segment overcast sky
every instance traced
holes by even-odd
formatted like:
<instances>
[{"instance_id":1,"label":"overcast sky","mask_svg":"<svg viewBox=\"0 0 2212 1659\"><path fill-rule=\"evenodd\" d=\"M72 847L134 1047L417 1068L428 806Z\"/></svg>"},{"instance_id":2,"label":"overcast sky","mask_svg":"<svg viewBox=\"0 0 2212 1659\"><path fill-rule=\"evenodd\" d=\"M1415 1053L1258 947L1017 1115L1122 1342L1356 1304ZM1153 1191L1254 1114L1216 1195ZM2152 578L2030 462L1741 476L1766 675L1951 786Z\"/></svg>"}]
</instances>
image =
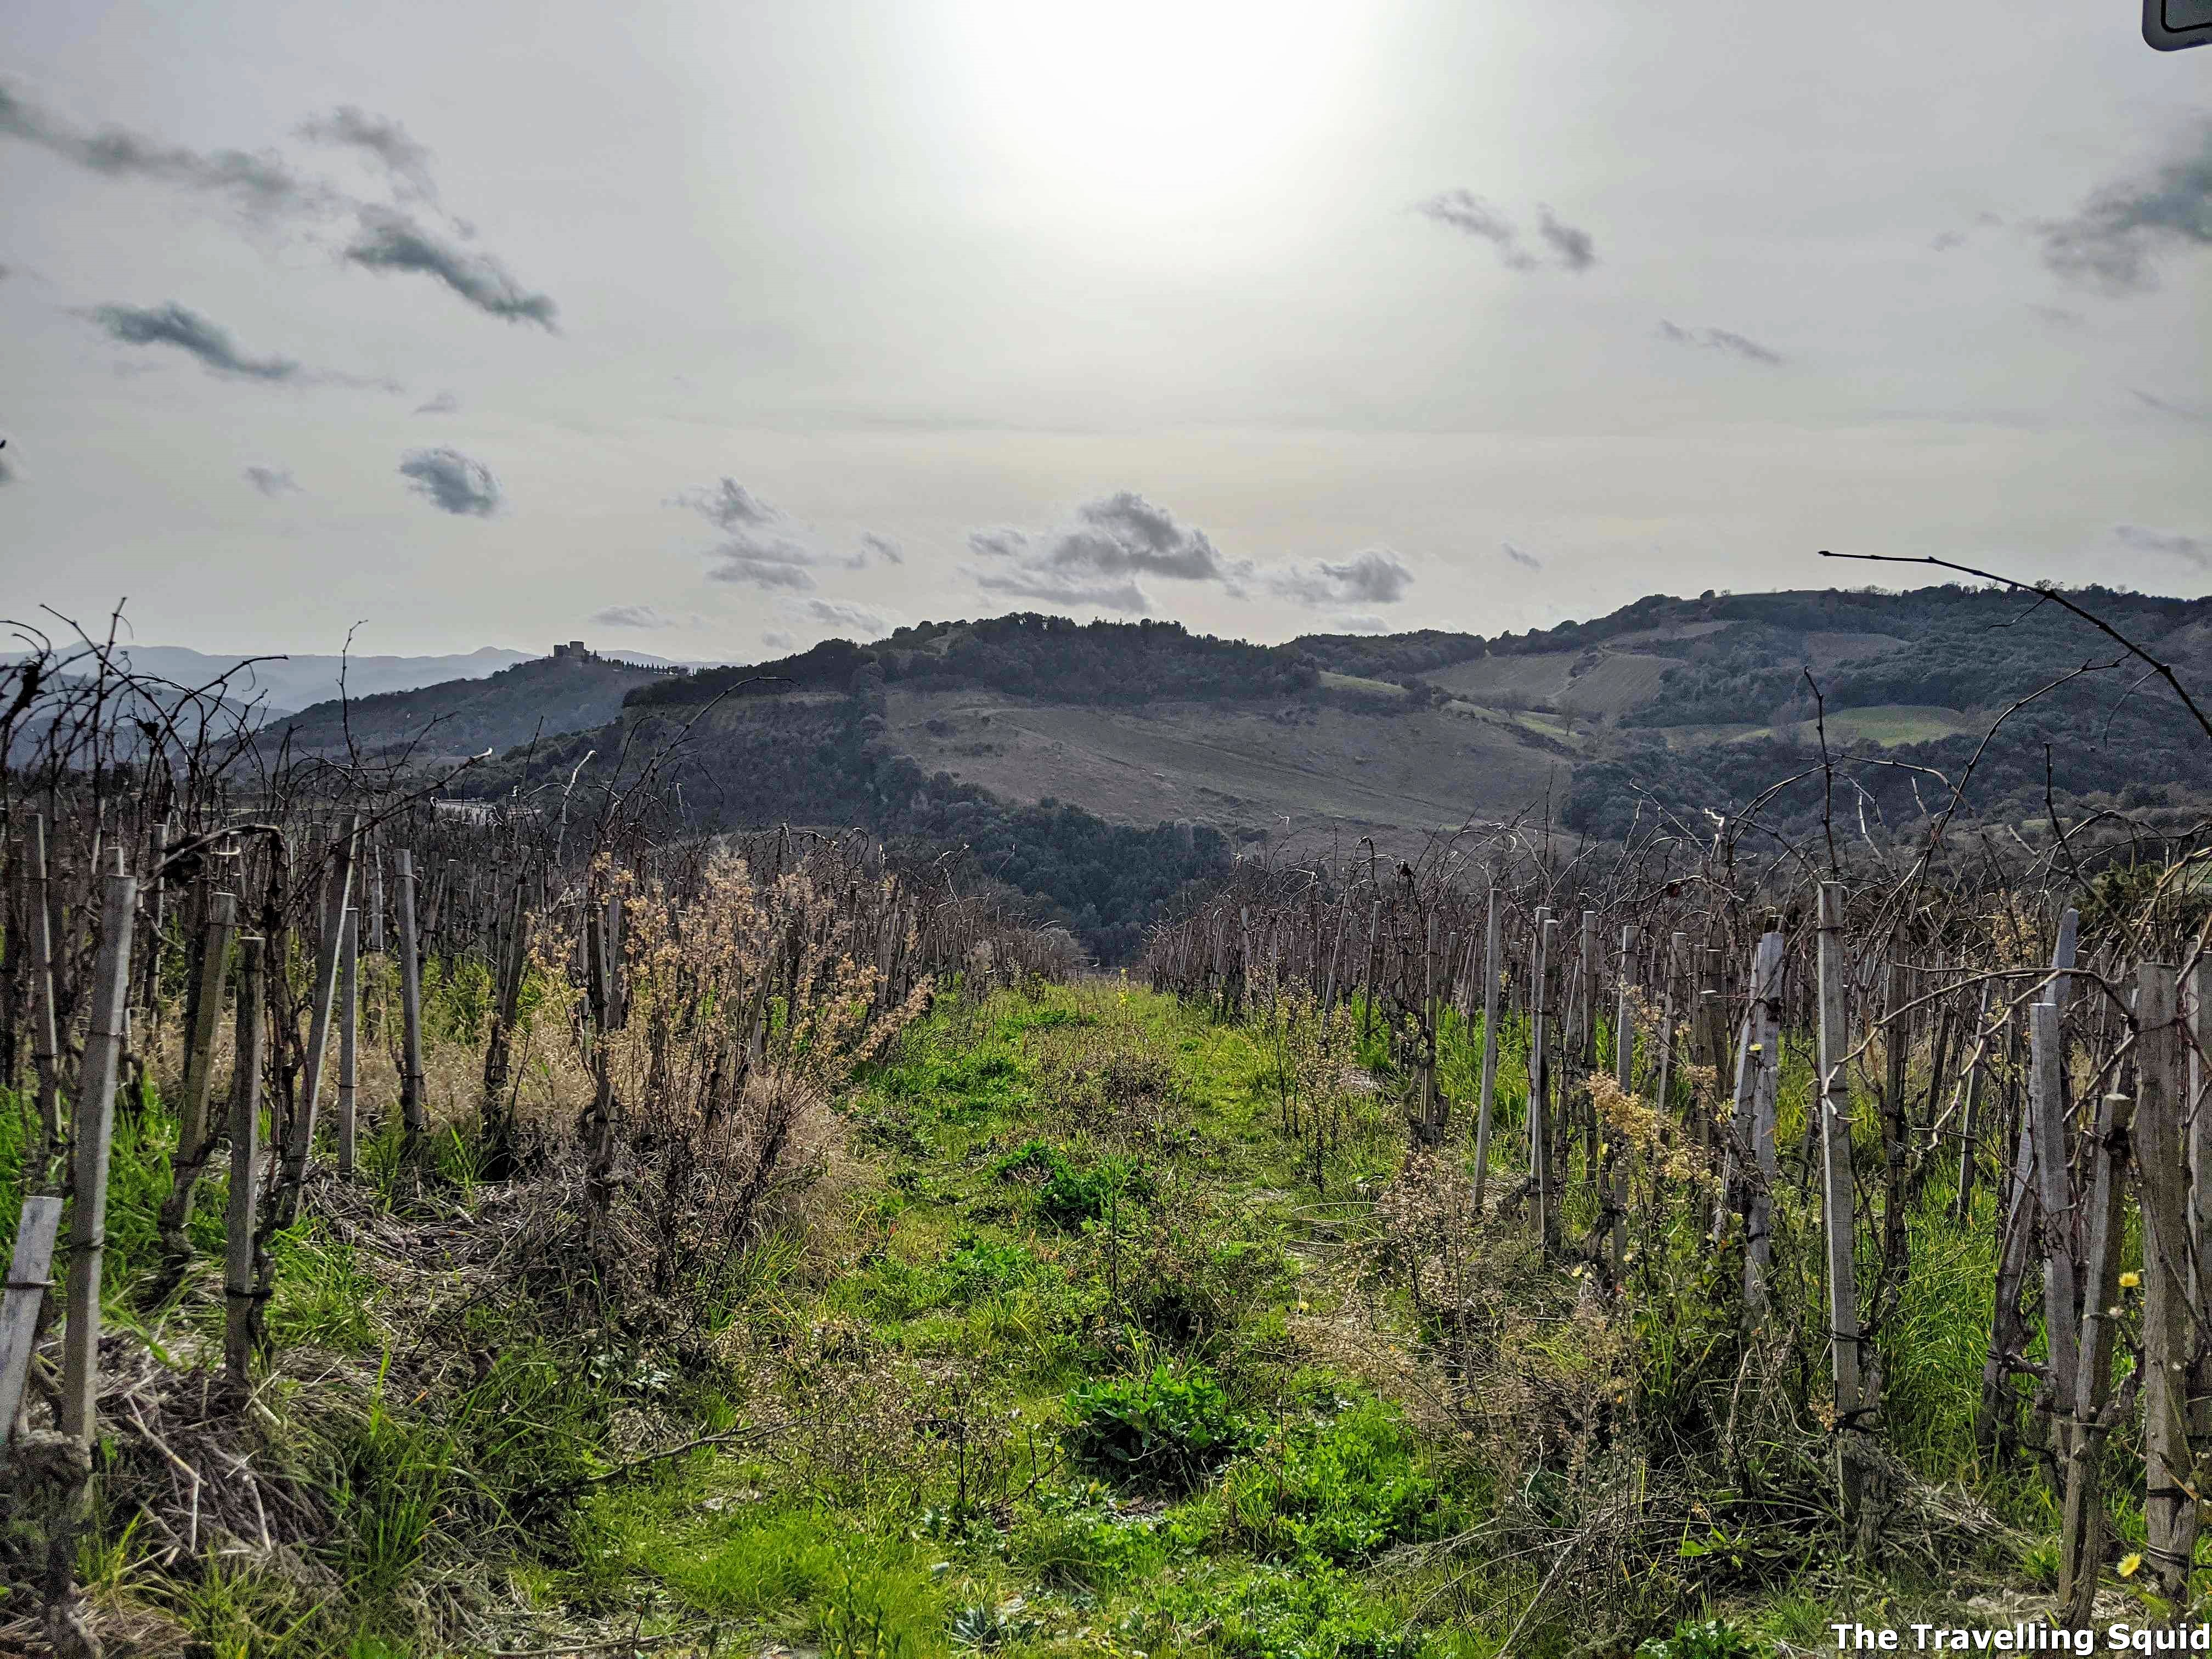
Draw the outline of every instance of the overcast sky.
<instances>
[{"instance_id":1,"label":"overcast sky","mask_svg":"<svg viewBox=\"0 0 2212 1659\"><path fill-rule=\"evenodd\" d=\"M1269 641L1316 629L1521 629L1597 614L1648 592L1856 584L1888 573L1820 563L1816 548L1953 556L2020 573L2198 594L2212 584L2212 52L2151 52L2126 0L1884 0L1857 7L1519 0L1420 5L931 0L930 3L137 4L0 3L0 612L102 616L125 595L139 640L222 650L313 650L443 651L581 637L605 649L736 659L908 622L1028 610L1176 619Z\"/></svg>"}]
</instances>

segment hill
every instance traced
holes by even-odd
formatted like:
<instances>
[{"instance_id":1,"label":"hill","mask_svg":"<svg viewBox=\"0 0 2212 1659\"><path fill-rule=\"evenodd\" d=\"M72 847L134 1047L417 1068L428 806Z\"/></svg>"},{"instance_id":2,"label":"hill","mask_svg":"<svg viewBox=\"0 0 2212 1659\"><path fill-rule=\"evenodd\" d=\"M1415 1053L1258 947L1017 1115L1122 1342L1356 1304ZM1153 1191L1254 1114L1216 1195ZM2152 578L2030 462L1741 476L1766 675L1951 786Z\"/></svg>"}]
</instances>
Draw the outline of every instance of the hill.
<instances>
[{"instance_id":1,"label":"hill","mask_svg":"<svg viewBox=\"0 0 2212 1659\"><path fill-rule=\"evenodd\" d=\"M1911 834L1960 793L1966 817L2035 840L2056 812L2077 819L2114 806L2183 816L2212 798L2212 741L2112 640L2051 601L1996 590L1948 586L1908 592L1820 591L1648 598L1606 617L1521 635L1315 635L1271 647L1195 635L1174 623L1088 624L1032 615L922 625L866 645L842 640L752 666L641 677L620 702L556 702L527 673L502 684L496 720L450 708L451 748L574 728L472 776L474 790L541 789L592 755L643 757L670 744L693 823L855 824L921 844L966 846L981 872L1033 893L1107 955L1124 953L1175 885L1243 846L1376 845L1406 854L1437 831L1520 815L1601 838L1668 819L1701 836L1762 798L1762 823L1793 839L1838 820L1876 840ZM2075 599L2201 683L2212 686L2212 604L2087 588ZM406 706L427 716L448 687Z\"/></svg>"},{"instance_id":2,"label":"hill","mask_svg":"<svg viewBox=\"0 0 2212 1659\"><path fill-rule=\"evenodd\" d=\"M483 677L457 679L410 690L320 702L294 715L270 721L264 732L270 744L288 744L295 754L343 753L349 744L366 757L407 753L422 761L510 750L537 737L598 726L618 717L625 696L669 678L680 671L613 660L586 653L565 653L522 662Z\"/></svg>"}]
</instances>

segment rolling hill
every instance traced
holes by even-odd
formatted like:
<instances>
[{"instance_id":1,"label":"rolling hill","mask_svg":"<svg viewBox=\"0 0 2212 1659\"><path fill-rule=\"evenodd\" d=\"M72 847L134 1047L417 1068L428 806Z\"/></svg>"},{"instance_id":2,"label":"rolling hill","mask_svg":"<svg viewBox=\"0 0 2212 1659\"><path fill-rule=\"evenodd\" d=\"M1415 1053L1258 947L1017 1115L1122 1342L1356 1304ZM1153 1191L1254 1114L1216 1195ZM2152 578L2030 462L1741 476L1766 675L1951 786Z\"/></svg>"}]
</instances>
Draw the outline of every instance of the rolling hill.
<instances>
[{"instance_id":1,"label":"rolling hill","mask_svg":"<svg viewBox=\"0 0 2212 1659\"><path fill-rule=\"evenodd\" d=\"M542 791L592 757L586 787L669 747L664 778L683 787L686 820L702 825L859 824L920 847L966 846L981 872L1038 895L1109 956L1127 950L1170 892L1247 846L1312 848L1370 839L1385 852L1408 854L1440 830L1521 816L1600 838L1667 819L1703 836L1778 782L1761 820L1787 838L1816 832L1832 776L1836 814L1875 836L1911 835L1960 787L1967 817L2033 840L2055 808L2075 817L2110 806L2179 816L2212 799L2212 741L2106 636L2048 600L1955 586L1903 593L1826 591L1647 599L1602 618L1522 635L1312 635L1273 647L1192 634L1175 623L1088 624L1031 615L918 626L865 645L837 640L773 663L686 673L546 659L492 677L354 703L356 738L449 754L502 744L514 752L469 775L473 793ZM2188 676L2212 687L2212 603L2086 589L2077 598ZM327 708L291 723L295 745L331 743Z\"/></svg>"}]
</instances>

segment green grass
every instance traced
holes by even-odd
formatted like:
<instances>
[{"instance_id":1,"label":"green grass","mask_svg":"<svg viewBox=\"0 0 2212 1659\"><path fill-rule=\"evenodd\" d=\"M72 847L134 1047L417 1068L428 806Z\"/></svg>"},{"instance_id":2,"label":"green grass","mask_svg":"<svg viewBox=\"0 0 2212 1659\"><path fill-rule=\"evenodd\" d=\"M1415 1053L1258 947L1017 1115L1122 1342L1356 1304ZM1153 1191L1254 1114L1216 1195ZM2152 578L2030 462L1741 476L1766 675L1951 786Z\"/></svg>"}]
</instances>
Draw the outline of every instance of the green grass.
<instances>
[{"instance_id":1,"label":"green grass","mask_svg":"<svg viewBox=\"0 0 2212 1659\"><path fill-rule=\"evenodd\" d=\"M432 1651L462 1605L532 1609L550 1630L714 1628L717 1642L779 1639L837 1656L1187 1654L1219 1659L1486 1659L1511 1633L1518 1652L1564 1656L1600 1628L1609 1653L1712 1618L1805 1647L1839 1595L1944 1596L1906 1564L1878 1591L1839 1579L1809 1511L1734 1498L1717 1429L1752 1361L1739 1314L1740 1257L1707 1243L1703 1206L1680 1187L1660 1224L1641 1230L1626 1315L1600 1320L1572 1273L1537 1261L1514 1223L1451 1223L1411 1263L1378 1202L1407 1156L1390 1033L1362 1009L1349 1020L1375 1090L1332 1099L1336 1132L1314 1160L1315 1101L1284 1109L1287 1038L1111 981L941 1002L840 1103L854 1152L811 1201L753 1247L712 1305L605 1310L588 1285L527 1293L519 1279L464 1293L386 1276L378 1255L313 1218L276 1242L269 1459L288 1462L329 1513L314 1553L327 1592L228 1558L162 1561L147 1526L103 1510L85 1543L86 1570L111 1594L157 1606L216 1655L360 1656ZM2020 1528L1991 1573L2033 1586L2051 1521L2032 1482L1985 1480L1970 1434L1989 1316L1991 1200L1963 1228L1934 1183L1911 1223L1912 1270L1883 1313L1888 1443L1929 1480L1966 1483ZM1795 1042L1785 1049L1774 1284L1790 1334L1779 1388L1800 1404L1819 1395L1819 1229L1796 1165L1811 1067ZM168 1164L159 1106L118 1139L109 1297L135 1306ZM1625 1537L1613 1567L1530 1607L1557 1545L1626 1491L1678 1485L1710 1510ZM1526 1110L1527 1034L1516 1020L1501 1030L1492 1193L1516 1179ZM1482 1034L1448 1017L1438 1076L1456 1107L1443 1167L1468 1157ZM390 1134L364 1146L363 1190L407 1225L416 1181ZM483 1200L471 1146L434 1146L424 1176L448 1211ZM1802 1476L1771 1416L1733 1454L1777 1489ZM0 1126L0 1200L21 1186L20 1112ZM204 1188L195 1242L219 1243L220 1176ZM731 1443L637 1463L642 1449L743 1430ZM483 988L458 983L441 1018L464 1030ZM1571 1240L1595 1213L1581 1189L1566 1206Z\"/></svg>"}]
</instances>

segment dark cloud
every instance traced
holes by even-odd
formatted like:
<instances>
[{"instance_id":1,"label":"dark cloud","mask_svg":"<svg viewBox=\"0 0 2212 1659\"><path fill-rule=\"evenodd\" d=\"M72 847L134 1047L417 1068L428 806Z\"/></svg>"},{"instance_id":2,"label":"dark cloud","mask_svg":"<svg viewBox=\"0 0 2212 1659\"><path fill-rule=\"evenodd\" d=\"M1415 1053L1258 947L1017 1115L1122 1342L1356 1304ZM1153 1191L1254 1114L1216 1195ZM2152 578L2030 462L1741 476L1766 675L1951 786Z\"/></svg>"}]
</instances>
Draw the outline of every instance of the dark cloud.
<instances>
[{"instance_id":1,"label":"dark cloud","mask_svg":"<svg viewBox=\"0 0 2212 1659\"><path fill-rule=\"evenodd\" d=\"M1540 570L1543 567L1542 560L1516 547L1510 543L1502 543L1501 546L1506 557L1516 565L1532 571Z\"/></svg>"},{"instance_id":2,"label":"dark cloud","mask_svg":"<svg viewBox=\"0 0 2212 1659\"><path fill-rule=\"evenodd\" d=\"M411 487L441 510L453 514L490 517L501 502L501 491L491 472L483 465L452 449L443 447L408 452L398 468L399 472L410 480Z\"/></svg>"},{"instance_id":3,"label":"dark cloud","mask_svg":"<svg viewBox=\"0 0 2212 1659\"><path fill-rule=\"evenodd\" d=\"M1226 564L1203 532L1178 524L1172 514L1132 492L1122 491L1078 507L1078 526L1060 534L1044 551L1041 562L1053 570L1071 574L1092 573L1105 576L1148 574L1183 580L1233 582L1250 568Z\"/></svg>"},{"instance_id":4,"label":"dark cloud","mask_svg":"<svg viewBox=\"0 0 2212 1659\"><path fill-rule=\"evenodd\" d=\"M88 314L113 339L133 345L162 344L176 347L198 358L210 372L223 376L275 382L291 381L301 377L301 365L290 358L254 358L240 350L226 330L173 301L161 307L143 308L111 305L99 307Z\"/></svg>"},{"instance_id":5,"label":"dark cloud","mask_svg":"<svg viewBox=\"0 0 2212 1659\"><path fill-rule=\"evenodd\" d=\"M1436 222L1468 235L1493 243L1503 263L1512 270L1532 270L1537 262L1520 246L1517 231L1494 206L1464 188L1446 191L1415 204L1415 210Z\"/></svg>"},{"instance_id":6,"label":"dark cloud","mask_svg":"<svg viewBox=\"0 0 2212 1659\"><path fill-rule=\"evenodd\" d=\"M1540 205L1539 234L1555 251L1563 267L1577 271L1587 270L1596 263L1594 240L1589 233L1556 220L1550 207Z\"/></svg>"},{"instance_id":7,"label":"dark cloud","mask_svg":"<svg viewBox=\"0 0 2212 1659\"><path fill-rule=\"evenodd\" d=\"M0 88L0 136L34 144L89 170L110 177L136 177L226 196L251 214L264 217L328 212L338 201L326 187L301 177L274 153L251 154L232 149L205 153L160 143L113 125L88 133L61 116Z\"/></svg>"},{"instance_id":8,"label":"dark cloud","mask_svg":"<svg viewBox=\"0 0 2212 1659\"><path fill-rule=\"evenodd\" d=\"M2160 165L2148 179L2101 186L2073 217L2039 226L2047 265L2065 279L2117 295L2150 289L2158 284L2154 264L2161 256L2173 252L2212 247L2212 122L2208 122L2194 138L2193 148Z\"/></svg>"},{"instance_id":9,"label":"dark cloud","mask_svg":"<svg viewBox=\"0 0 2212 1659\"><path fill-rule=\"evenodd\" d=\"M1369 635L1382 634L1388 631L1388 624L1382 617L1370 613L1346 613L1333 618L1331 625L1334 631L1342 634Z\"/></svg>"},{"instance_id":10,"label":"dark cloud","mask_svg":"<svg viewBox=\"0 0 2212 1659\"><path fill-rule=\"evenodd\" d=\"M726 475L714 489L688 489L670 499L670 504L688 507L720 529L730 530L745 526L762 526L779 522L783 515Z\"/></svg>"},{"instance_id":11,"label":"dark cloud","mask_svg":"<svg viewBox=\"0 0 2212 1659\"><path fill-rule=\"evenodd\" d=\"M1657 327L1661 337L1675 343L1718 351L1769 366L1781 365L1785 360L1771 349L1742 335L1720 329L1686 330L1662 319Z\"/></svg>"},{"instance_id":12,"label":"dark cloud","mask_svg":"<svg viewBox=\"0 0 2212 1659\"><path fill-rule=\"evenodd\" d=\"M2130 525L2115 526L2114 537L2124 546L2134 551L2147 552L2179 559L2199 568L2212 568L2212 539Z\"/></svg>"},{"instance_id":13,"label":"dark cloud","mask_svg":"<svg viewBox=\"0 0 2212 1659\"><path fill-rule=\"evenodd\" d=\"M416 414L442 414L456 412L459 407L459 400L452 391L441 391L428 400L416 407L413 412Z\"/></svg>"},{"instance_id":14,"label":"dark cloud","mask_svg":"<svg viewBox=\"0 0 2212 1659\"><path fill-rule=\"evenodd\" d=\"M871 532L863 532L860 538L864 553L872 555L878 562L896 566L904 564L905 559L902 546L896 541Z\"/></svg>"},{"instance_id":15,"label":"dark cloud","mask_svg":"<svg viewBox=\"0 0 2212 1659\"><path fill-rule=\"evenodd\" d=\"M1310 567L1292 567L1269 574L1264 580L1270 592L1300 604L1319 607L1362 603L1390 605L1401 601L1414 578L1395 553L1387 549L1367 550L1342 562L1318 562Z\"/></svg>"},{"instance_id":16,"label":"dark cloud","mask_svg":"<svg viewBox=\"0 0 2212 1659\"><path fill-rule=\"evenodd\" d=\"M241 475L251 485L266 497L276 498L288 493L297 493L301 488L288 468L257 465L246 466Z\"/></svg>"},{"instance_id":17,"label":"dark cloud","mask_svg":"<svg viewBox=\"0 0 2212 1659\"><path fill-rule=\"evenodd\" d=\"M371 270L416 272L430 276L479 310L509 321L530 321L556 333L556 303L546 295L527 293L493 257L459 248L398 210L370 204L358 210L359 234L344 248L343 258Z\"/></svg>"},{"instance_id":18,"label":"dark cloud","mask_svg":"<svg viewBox=\"0 0 2212 1659\"><path fill-rule=\"evenodd\" d=\"M860 641L879 639L890 630L884 617L865 606L848 602L816 599L783 607L787 616L842 631Z\"/></svg>"},{"instance_id":19,"label":"dark cloud","mask_svg":"<svg viewBox=\"0 0 2212 1659\"><path fill-rule=\"evenodd\" d=\"M1493 244L1504 266L1517 270L1534 270L1540 262L1522 246L1518 228L1497 206L1462 187L1438 193L1415 204L1415 211L1462 234ZM1560 221L1548 205L1539 204L1537 234L1551 250L1559 267L1574 271L1587 270L1597 262L1591 234Z\"/></svg>"},{"instance_id":20,"label":"dark cloud","mask_svg":"<svg viewBox=\"0 0 2212 1659\"><path fill-rule=\"evenodd\" d=\"M319 143L361 149L371 155L392 177L396 192L404 198L434 201L436 193L428 169L431 152L412 138L398 123L348 105L304 123L299 130L301 136Z\"/></svg>"},{"instance_id":21,"label":"dark cloud","mask_svg":"<svg viewBox=\"0 0 2212 1659\"><path fill-rule=\"evenodd\" d=\"M797 642L791 634L780 630L768 630L763 632L759 636L763 644L773 649L788 651L794 647Z\"/></svg>"},{"instance_id":22,"label":"dark cloud","mask_svg":"<svg viewBox=\"0 0 2212 1659\"><path fill-rule=\"evenodd\" d=\"M256 218L320 221L351 212L356 231L341 252L344 259L374 271L410 271L433 276L483 312L513 321L530 321L556 332L554 301L524 289L495 258L464 248L392 206L365 202L301 174L275 152L198 151L149 138L112 125L88 134L54 112L0 88L0 136L30 143L106 177L138 178L226 197ZM425 151L395 123L347 106L300 129L303 135L321 142L358 148L374 155L392 177L396 194L407 200L433 200ZM474 234L465 221L450 221L463 239Z\"/></svg>"},{"instance_id":23,"label":"dark cloud","mask_svg":"<svg viewBox=\"0 0 2212 1659\"><path fill-rule=\"evenodd\" d=\"M18 475L4 454L0 454L0 487L4 487L15 482Z\"/></svg>"},{"instance_id":24,"label":"dark cloud","mask_svg":"<svg viewBox=\"0 0 2212 1659\"><path fill-rule=\"evenodd\" d=\"M588 622L599 626L641 629L662 629L683 626L682 619L668 616L652 606L644 605L621 605L605 608L592 614Z\"/></svg>"},{"instance_id":25,"label":"dark cloud","mask_svg":"<svg viewBox=\"0 0 2212 1659\"><path fill-rule=\"evenodd\" d=\"M752 586L766 591L810 592L817 586L811 571L823 562L821 554L799 538L784 514L726 475L713 488L685 490L671 498L668 504L686 507L726 533L726 538L708 553L710 580Z\"/></svg>"},{"instance_id":26,"label":"dark cloud","mask_svg":"<svg viewBox=\"0 0 2212 1659\"><path fill-rule=\"evenodd\" d=\"M967 538L972 551L1012 569L968 569L967 574L982 590L1074 606L1090 605L1123 613L1144 611L1150 603L1135 579L1144 575L1184 581L1219 583L1231 593L1241 593L1254 568L1249 562L1227 562L1201 530L1179 523L1172 514L1132 491L1121 491L1079 506L1073 524L1052 532L1034 533L1003 526L975 531Z\"/></svg>"},{"instance_id":27,"label":"dark cloud","mask_svg":"<svg viewBox=\"0 0 2212 1659\"><path fill-rule=\"evenodd\" d=\"M2212 422L2212 404L2192 404L2159 397L2139 389L2131 389L2132 395L2148 408L2184 419L2197 422Z\"/></svg>"},{"instance_id":28,"label":"dark cloud","mask_svg":"<svg viewBox=\"0 0 2212 1659\"><path fill-rule=\"evenodd\" d=\"M0 264L0 282L5 282L14 275L13 268L4 264Z\"/></svg>"},{"instance_id":29,"label":"dark cloud","mask_svg":"<svg viewBox=\"0 0 2212 1659\"><path fill-rule=\"evenodd\" d=\"M817 558L810 550L787 539L749 534L736 535L710 551L708 576L710 580L753 586L765 591L811 592L817 585L811 571Z\"/></svg>"}]
</instances>

